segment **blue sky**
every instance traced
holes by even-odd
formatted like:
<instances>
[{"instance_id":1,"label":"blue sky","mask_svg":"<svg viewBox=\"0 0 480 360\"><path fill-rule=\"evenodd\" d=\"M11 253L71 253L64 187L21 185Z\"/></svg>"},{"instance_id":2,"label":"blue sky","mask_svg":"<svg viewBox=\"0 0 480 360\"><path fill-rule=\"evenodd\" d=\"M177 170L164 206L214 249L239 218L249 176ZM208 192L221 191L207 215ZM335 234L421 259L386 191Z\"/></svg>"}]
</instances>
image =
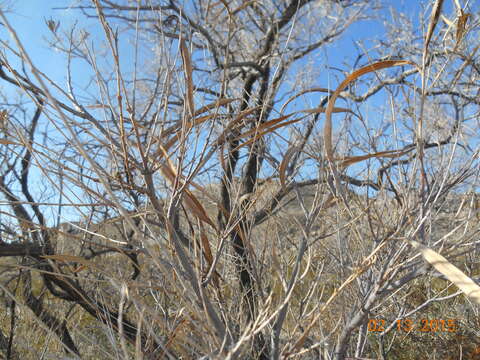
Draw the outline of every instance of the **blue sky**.
<instances>
[{"instance_id":1,"label":"blue sky","mask_svg":"<svg viewBox=\"0 0 480 360\"><path fill-rule=\"evenodd\" d=\"M45 39L50 34L45 21L52 19L60 21L62 27L67 28L73 24L78 16L78 10L52 10L52 8L59 7L65 7L70 1L54 0L45 1L35 0L21 0L17 1L11 1L6 14L8 20L16 32L26 49L30 54L35 65L45 73L50 75L53 79L62 79L65 75L65 69L63 65L65 61L63 56L49 49ZM2 39L10 38L3 26L1 31Z\"/></svg>"},{"instance_id":2,"label":"blue sky","mask_svg":"<svg viewBox=\"0 0 480 360\"><path fill-rule=\"evenodd\" d=\"M64 57L48 48L44 38L49 37L49 31L45 21L52 19L59 22L61 29L66 30L77 21L79 27L88 25L88 30L91 34L91 39L104 39L103 32L94 20L89 20L86 25L86 19L80 14L79 10L67 8L77 6L79 1L63 0L51 0L47 1L35 0L24 0L14 1L6 1L8 10L7 18L16 30L21 40L29 53L33 54L32 59L38 68L56 80L60 80L65 78ZM332 63L341 63L345 57L355 52L354 42L377 36L381 37L385 30L382 24L382 19L365 21L355 24L350 28L341 41L330 47L329 56ZM382 2L385 7L382 17L387 20L390 16L388 7L392 6L401 11L405 11L409 16L416 18L420 10L417 1L399 1L391 0ZM0 36L4 39L8 36L3 26L0 30ZM368 46L369 42L364 43Z\"/></svg>"}]
</instances>

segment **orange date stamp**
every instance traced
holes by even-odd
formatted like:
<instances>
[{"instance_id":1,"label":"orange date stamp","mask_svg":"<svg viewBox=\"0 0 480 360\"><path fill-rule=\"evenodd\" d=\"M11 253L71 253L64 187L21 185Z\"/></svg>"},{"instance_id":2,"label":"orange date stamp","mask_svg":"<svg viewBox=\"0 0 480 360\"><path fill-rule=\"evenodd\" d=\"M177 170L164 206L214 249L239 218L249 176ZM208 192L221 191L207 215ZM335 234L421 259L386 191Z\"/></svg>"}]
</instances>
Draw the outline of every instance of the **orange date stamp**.
<instances>
[{"instance_id":1,"label":"orange date stamp","mask_svg":"<svg viewBox=\"0 0 480 360\"><path fill-rule=\"evenodd\" d=\"M458 330L457 319L424 319L414 320L406 318L397 320L394 322L393 326L389 325L384 319L369 319L367 329L370 332L384 332L387 328L391 328L397 331L408 332L416 331L421 332L447 332L454 333Z\"/></svg>"}]
</instances>

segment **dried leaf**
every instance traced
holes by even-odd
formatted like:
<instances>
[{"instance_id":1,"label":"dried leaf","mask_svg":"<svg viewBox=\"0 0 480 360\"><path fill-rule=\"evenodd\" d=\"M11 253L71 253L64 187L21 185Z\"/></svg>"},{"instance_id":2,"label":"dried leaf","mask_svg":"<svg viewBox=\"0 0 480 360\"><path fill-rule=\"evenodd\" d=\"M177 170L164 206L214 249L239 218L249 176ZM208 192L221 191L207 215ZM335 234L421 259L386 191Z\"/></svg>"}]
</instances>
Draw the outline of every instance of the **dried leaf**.
<instances>
[{"instance_id":1,"label":"dried leaf","mask_svg":"<svg viewBox=\"0 0 480 360\"><path fill-rule=\"evenodd\" d=\"M288 104L297 98L307 93L316 92L324 92L329 93L331 90L327 88L312 88L310 89L304 90L297 93L286 101L282 106L280 110L280 113L283 113L284 110Z\"/></svg>"},{"instance_id":2,"label":"dried leaf","mask_svg":"<svg viewBox=\"0 0 480 360\"><path fill-rule=\"evenodd\" d=\"M433 34L435 28L438 22L438 20L440 16L442 7L444 0L436 0L434 5L432 9L432 13L425 40L424 50L425 54L427 50Z\"/></svg>"},{"instance_id":3,"label":"dried leaf","mask_svg":"<svg viewBox=\"0 0 480 360\"><path fill-rule=\"evenodd\" d=\"M187 89L186 96L186 101L188 108L188 113L192 116L195 112L194 105L193 88L193 80L192 76L193 72L192 67L190 54L183 38L180 41L181 56L182 56L184 67L184 72Z\"/></svg>"},{"instance_id":4,"label":"dried leaf","mask_svg":"<svg viewBox=\"0 0 480 360\"><path fill-rule=\"evenodd\" d=\"M260 131L266 128L270 128L274 125L277 124L293 115L293 113L291 114L285 115L280 117L263 123L253 129L239 135L236 139L237 140L241 138L249 136L253 134L260 133Z\"/></svg>"},{"instance_id":5,"label":"dried leaf","mask_svg":"<svg viewBox=\"0 0 480 360\"><path fill-rule=\"evenodd\" d=\"M351 73L347 77L338 87L332 95L328 103L326 111L326 116L324 128L324 140L326 157L329 162L333 163L335 159L334 158L332 135L332 121L331 116L334 111L334 105L341 92L352 82L358 78L368 73L395 66L410 65L416 66L416 64L407 60L385 60L364 67Z\"/></svg>"},{"instance_id":6,"label":"dried leaf","mask_svg":"<svg viewBox=\"0 0 480 360\"><path fill-rule=\"evenodd\" d=\"M210 225L214 229L216 230L216 227L213 222L208 216L205 210L201 204L195 196L187 188L183 189L184 201L186 205L198 219ZM160 169L165 178L169 181L172 186L177 183L177 177L179 185L183 185L181 180L176 172L175 168L164 148L160 147L162 150L167 163L165 164L160 164Z\"/></svg>"},{"instance_id":7,"label":"dried leaf","mask_svg":"<svg viewBox=\"0 0 480 360\"><path fill-rule=\"evenodd\" d=\"M286 170L291 158L299 149L296 147L292 147L287 150L287 151L280 165L279 170L279 174L280 182L282 189L286 189Z\"/></svg>"},{"instance_id":8,"label":"dried leaf","mask_svg":"<svg viewBox=\"0 0 480 360\"><path fill-rule=\"evenodd\" d=\"M256 134L254 137L243 143L237 146L234 150L237 150L242 147L250 144L256 141L260 138L269 133L279 128L284 127L291 124L296 123L304 119L304 117L301 118L280 123L265 130ZM245 136L245 134L242 134L238 137L240 138ZM252 131L248 131L248 133L250 133L254 130L250 130Z\"/></svg>"},{"instance_id":9,"label":"dried leaf","mask_svg":"<svg viewBox=\"0 0 480 360\"><path fill-rule=\"evenodd\" d=\"M11 140L4 139L0 139L0 144L3 145L20 145L19 143L11 141Z\"/></svg>"},{"instance_id":10,"label":"dried leaf","mask_svg":"<svg viewBox=\"0 0 480 360\"><path fill-rule=\"evenodd\" d=\"M325 113L327 108L323 107L317 107L315 108L303 110L301 112L305 113L314 114L321 113ZM332 113L336 113L347 112L356 115L352 110L345 108L334 107L332 110Z\"/></svg>"},{"instance_id":11,"label":"dried leaf","mask_svg":"<svg viewBox=\"0 0 480 360\"><path fill-rule=\"evenodd\" d=\"M208 104L195 111L194 117L195 116L197 116L209 110L216 109L220 107L225 106L236 100L236 99L221 98L214 102L215 103Z\"/></svg>"},{"instance_id":12,"label":"dried leaf","mask_svg":"<svg viewBox=\"0 0 480 360\"><path fill-rule=\"evenodd\" d=\"M413 148L410 149L401 151L399 150L395 150L383 151L375 153L357 156L348 157L342 160L340 164L341 166L346 167L359 162L372 158L396 158L404 155L414 150L413 149Z\"/></svg>"},{"instance_id":13,"label":"dried leaf","mask_svg":"<svg viewBox=\"0 0 480 360\"><path fill-rule=\"evenodd\" d=\"M186 127L182 130L186 132L191 130L193 126L197 126L208 120L216 118L216 114L211 114L200 117L197 117L190 121L185 125L184 121L179 121L174 125L163 131L160 138L153 139L153 144L157 143L171 135L172 133L176 132L163 146L163 150L159 148L156 153L151 156L157 162L162 159L161 153L166 153L172 146L176 144L181 135L182 134L178 133L183 124ZM220 106L224 106L236 100L234 99L220 99L215 102L207 105L199 109L195 112L195 116L199 115L206 111L217 108ZM245 111L252 111L252 109L248 109Z\"/></svg>"},{"instance_id":14,"label":"dried leaf","mask_svg":"<svg viewBox=\"0 0 480 360\"><path fill-rule=\"evenodd\" d=\"M234 119L230 121L227 125L225 129L222 133L217 139L216 141L217 145L218 145L222 146L226 140L228 135L229 135L236 126L242 120L247 116L256 111L260 109L260 105L256 107L247 109L243 111Z\"/></svg>"},{"instance_id":15,"label":"dried leaf","mask_svg":"<svg viewBox=\"0 0 480 360\"><path fill-rule=\"evenodd\" d=\"M424 259L454 284L471 299L480 305L480 287L470 278L459 269L442 256L435 251L414 240L409 241L415 249L419 250Z\"/></svg>"},{"instance_id":16,"label":"dried leaf","mask_svg":"<svg viewBox=\"0 0 480 360\"><path fill-rule=\"evenodd\" d=\"M460 44L463 38L466 31L466 25L468 20L471 15L470 13L465 13L461 10L460 9L460 14L457 21L456 36L456 47Z\"/></svg>"},{"instance_id":17,"label":"dried leaf","mask_svg":"<svg viewBox=\"0 0 480 360\"><path fill-rule=\"evenodd\" d=\"M206 259L209 266L212 266L213 262L213 257L210 245L208 239L208 238L202 225L200 225L200 237L203 251Z\"/></svg>"}]
</instances>

